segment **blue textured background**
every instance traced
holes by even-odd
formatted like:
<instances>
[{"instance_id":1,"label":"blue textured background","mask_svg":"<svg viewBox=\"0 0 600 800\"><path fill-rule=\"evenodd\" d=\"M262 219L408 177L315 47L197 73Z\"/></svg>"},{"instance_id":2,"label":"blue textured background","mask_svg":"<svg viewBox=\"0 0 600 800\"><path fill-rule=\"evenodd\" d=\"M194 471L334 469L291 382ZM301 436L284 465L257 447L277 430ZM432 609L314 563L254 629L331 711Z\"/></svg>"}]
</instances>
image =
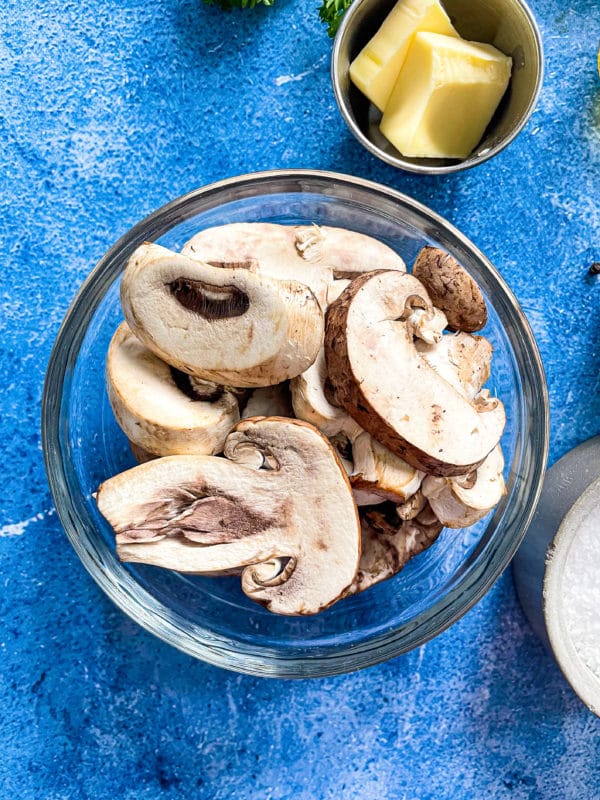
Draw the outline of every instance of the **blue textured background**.
<instances>
[{"instance_id":1,"label":"blue textured background","mask_svg":"<svg viewBox=\"0 0 600 800\"><path fill-rule=\"evenodd\" d=\"M600 722L582 707L532 633L520 609L509 570L476 608L444 634L411 654L357 674L319 681L289 682L252 679L205 666L153 639L109 603L78 563L60 527L44 478L38 421L45 366L61 320L79 284L108 247L134 223L168 200L209 181L275 166L333 169L381 181L420 199L461 228L499 267L526 311L539 342L550 385L552 424L551 461L600 430L600 280L586 276L591 261L600 259L600 88L595 63L600 27L598 0L535 0L532 5L542 29L546 53L546 79L539 107L516 143L494 160L462 175L431 179L399 173L365 153L346 130L336 110L329 82L330 42L317 19L317 0L278 0L273 8L225 15L194 0L82 0L7 1L0 16L0 226L2 250L0 339L2 471L0 506L1 797L37 798L266 798L270 799L501 798L588 800L600 797Z\"/></svg>"}]
</instances>

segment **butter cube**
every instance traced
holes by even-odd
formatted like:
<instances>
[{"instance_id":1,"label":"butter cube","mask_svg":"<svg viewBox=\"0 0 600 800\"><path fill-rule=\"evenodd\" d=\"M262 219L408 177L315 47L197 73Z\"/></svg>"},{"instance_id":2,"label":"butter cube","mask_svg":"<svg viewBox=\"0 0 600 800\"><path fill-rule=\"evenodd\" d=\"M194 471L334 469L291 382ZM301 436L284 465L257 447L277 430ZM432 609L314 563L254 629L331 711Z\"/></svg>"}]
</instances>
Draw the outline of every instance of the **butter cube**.
<instances>
[{"instance_id":1,"label":"butter cube","mask_svg":"<svg viewBox=\"0 0 600 800\"><path fill-rule=\"evenodd\" d=\"M476 43L432 33L421 33L415 35L399 76L384 112L380 125L381 132L403 155L411 157L466 158L480 141L508 85L511 73L512 59L490 45Z\"/></svg>"},{"instance_id":2,"label":"butter cube","mask_svg":"<svg viewBox=\"0 0 600 800\"><path fill-rule=\"evenodd\" d=\"M350 65L350 78L360 91L380 110L384 110L409 48L413 34L419 31L428 31L451 36L458 36L439 0L399 0L376 33Z\"/></svg>"}]
</instances>

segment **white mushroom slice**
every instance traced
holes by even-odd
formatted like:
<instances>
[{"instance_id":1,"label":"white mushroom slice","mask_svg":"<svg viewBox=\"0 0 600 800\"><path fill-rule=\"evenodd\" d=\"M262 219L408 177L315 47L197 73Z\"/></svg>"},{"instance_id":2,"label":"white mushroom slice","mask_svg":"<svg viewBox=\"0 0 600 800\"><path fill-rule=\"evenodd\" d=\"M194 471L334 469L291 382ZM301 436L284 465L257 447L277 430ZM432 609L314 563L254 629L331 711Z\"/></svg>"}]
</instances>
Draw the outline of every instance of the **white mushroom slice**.
<instances>
[{"instance_id":1,"label":"white mushroom slice","mask_svg":"<svg viewBox=\"0 0 600 800\"><path fill-rule=\"evenodd\" d=\"M305 285L290 281L279 281L241 269L221 269L198 262L154 244L147 243L137 248L129 260L121 283L121 300L125 317L134 333L154 353L176 368L205 380L242 387L271 386L303 372L312 364L323 341L323 314L315 297Z\"/></svg>"},{"instance_id":2,"label":"white mushroom slice","mask_svg":"<svg viewBox=\"0 0 600 800\"><path fill-rule=\"evenodd\" d=\"M182 253L191 258L220 267L231 268L243 268L278 279L297 281L309 286L323 308L325 308L327 288L333 277L332 270L325 264L312 264L305 259L302 253L296 246L296 227L269 223L233 223L209 228L198 233L183 246Z\"/></svg>"},{"instance_id":3,"label":"white mushroom slice","mask_svg":"<svg viewBox=\"0 0 600 800\"><path fill-rule=\"evenodd\" d=\"M321 347L313 364L304 372L290 381L290 386L293 408L297 417L311 423L327 436L332 437L342 432L352 441L362 430L343 409L331 405L325 396L323 387L327 378L327 370L324 351Z\"/></svg>"},{"instance_id":4,"label":"white mushroom slice","mask_svg":"<svg viewBox=\"0 0 600 800\"><path fill-rule=\"evenodd\" d=\"M429 345L419 340L415 341L415 347L424 359L438 374L458 391L470 400L474 399L490 376L493 348L489 341L483 337L462 332L444 335L438 343Z\"/></svg>"},{"instance_id":5,"label":"white mushroom slice","mask_svg":"<svg viewBox=\"0 0 600 800\"><path fill-rule=\"evenodd\" d=\"M329 606L341 596L354 580L360 554L360 525L348 480L330 443L313 427L301 421L277 418L243 419L226 440L225 458L206 456L174 456L158 459L136 467L103 483L97 491L97 506L115 530L118 556L124 561L141 562L189 573L213 573L243 566L242 591L274 612L284 614L313 614ZM239 455L246 464L253 449L264 465L258 470L238 462Z\"/></svg>"},{"instance_id":6,"label":"white mushroom slice","mask_svg":"<svg viewBox=\"0 0 600 800\"><path fill-rule=\"evenodd\" d=\"M498 399L486 404L470 402L438 375L427 363L416 349L406 321L415 307L432 309L429 297L420 282L409 274L389 271L360 275L328 309L325 342L327 372L339 404L373 437L414 467L428 473L442 475L460 475L475 469L499 442L505 423L504 407Z\"/></svg>"},{"instance_id":7,"label":"white mushroom slice","mask_svg":"<svg viewBox=\"0 0 600 800\"><path fill-rule=\"evenodd\" d=\"M378 511L369 510L364 517L361 512L361 536L362 550L357 574L347 594L357 594L397 574L411 558L421 553L435 542L444 526L435 520L432 524L425 524L417 518L409 521L404 521L396 525L387 521L385 514Z\"/></svg>"},{"instance_id":8,"label":"white mushroom slice","mask_svg":"<svg viewBox=\"0 0 600 800\"><path fill-rule=\"evenodd\" d=\"M477 470L468 475L450 478L427 476L423 482L422 489L423 494L428 500L433 512L442 524L450 528L462 528L471 526L481 519L496 506L506 491L503 475L504 460L501 448L499 446L494 449Z\"/></svg>"},{"instance_id":9,"label":"white mushroom slice","mask_svg":"<svg viewBox=\"0 0 600 800\"><path fill-rule=\"evenodd\" d=\"M419 489L424 473L412 467L378 442L368 433L364 431L352 441L353 473L350 477L350 481L354 489L366 490L385 499L391 500L396 503L404 503Z\"/></svg>"},{"instance_id":10,"label":"white mushroom slice","mask_svg":"<svg viewBox=\"0 0 600 800\"><path fill-rule=\"evenodd\" d=\"M403 260L394 250L371 236L343 228L313 225L304 228L300 227L296 229L296 247L307 262L325 264L333 268L334 278L353 278L364 272L380 269L406 271L406 266Z\"/></svg>"},{"instance_id":11,"label":"white mushroom slice","mask_svg":"<svg viewBox=\"0 0 600 800\"><path fill-rule=\"evenodd\" d=\"M450 255L435 247L425 247L419 253L413 267L412 273L425 287L434 305L445 313L450 329L470 332L477 331L484 327L487 321L487 307L480 289L477 284L461 265Z\"/></svg>"},{"instance_id":12,"label":"white mushroom slice","mask_svg":"<svg viewBox=\"0 0 600 800\"><path fill-rule=\"evenodd\" d=\"M329 439L335 448L341 463L350 481L352 476L354 468L353 462L344 456L347 448L351 450L351 446L346 436L342 434ZM366 490L358 489L352 486L354 501L358 507L365 506L370 506L380 504L386 501L385 497L373 493ZM340 439L345 439L346 446L340 446Z\"/></svg>"},{"instance_id":13,"label":"white mushroom slice","mask_svg":"<svg viewBox=\"0 0 600 800\"><path fill-rule=\"evenodd\" d=\"M386 502L386 497L361 489L353 488L353 493L355 504L356 502L357 507L371 506L381 504Z\"/></svg>"},{"instance_id":14,"label":"white mushroom slice","mask_svg":"<svg viewBox=\"0 0 600 800\"><path fill-rule=\"evenodd\" d=\"M211 400L204 400L194 389L187 374L178 372L156 356L135 337L125 321L118 327L109 346L106 371L108 395L117 422L130 441L149 455L198 454L215 454L221 452L227 435L239 420L238 400L234 395L222 390L210 392Z\"/></svg>"},{"instance_id":15,"label":"white mushroom slice","mask_svg":"<svg viewBox=\"0 0 600 800\"><path fill-rule=\"evenodd\" d=\"M289 383L285 382L274 386L266 387L262 387L252 390L241 415L243 419L252 417L265 416L294 417L294 412L290 392Z\"/></svg>"},{"instance_id":16,"label":"white mushroom slice","mask_svg":"<svg viewBox=\"0 0 600 800\"><path fill-rule=\"evenodd\" d=\"M396 507L396 512L400 520L405 521L411 520L422 514L427 504L427 501L422 492L423 491L418 490L402 504Z\"/></svg>"}]
</instances>

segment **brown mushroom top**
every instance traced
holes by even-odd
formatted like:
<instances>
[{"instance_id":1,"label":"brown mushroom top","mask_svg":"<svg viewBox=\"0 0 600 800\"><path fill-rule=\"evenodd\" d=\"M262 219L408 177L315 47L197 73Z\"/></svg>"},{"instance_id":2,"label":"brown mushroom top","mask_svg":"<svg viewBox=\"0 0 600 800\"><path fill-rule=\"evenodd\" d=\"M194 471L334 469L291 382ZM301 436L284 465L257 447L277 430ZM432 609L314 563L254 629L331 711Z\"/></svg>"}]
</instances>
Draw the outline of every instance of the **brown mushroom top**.
<instances>
[{"instance_id":1,"label":"brown mushroom top","mask_svg":"<svg viewBox=\"0 0 600 800\"><path fill-rule=\"evenodd\" d=\"M449 254L435 247L424 247L418 255L413 267L412 274L425 286L433 304L445 313L449 328L459 331L472 332L482 329L487 323L487 307L481 291L477 284L462 266Z\"/></svg>"}]
</instances>

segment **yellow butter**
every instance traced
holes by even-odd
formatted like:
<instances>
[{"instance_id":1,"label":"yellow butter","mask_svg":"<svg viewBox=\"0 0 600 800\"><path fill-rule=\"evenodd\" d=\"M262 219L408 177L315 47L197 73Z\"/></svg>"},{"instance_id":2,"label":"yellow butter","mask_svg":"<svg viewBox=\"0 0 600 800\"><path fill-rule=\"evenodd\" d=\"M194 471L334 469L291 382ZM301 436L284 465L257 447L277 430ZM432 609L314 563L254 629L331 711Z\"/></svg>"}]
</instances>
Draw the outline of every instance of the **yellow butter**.
<instances>
[{"instance_id":1,"label":"yellow butter","mask_svg":"<svg viewBox=\"0 0 600 800\"><path fill-rule=\"evenodd\" d=\"M490 45L470 42L433 33L416 33L380 123L380 131L404 156L414 157L463 158L468 156L480 141L508 85L511 73L512 59Z\"/></svg>"},{"instance_id":2,"label":"yellow butter","mask_svg":"<svg viewBox=\"0 0 600 800\"><path fill-rule=\"evenodd\" d=\"M350 65L350 77L353 83L383 112L403 63L414 33L420 31L429 31L459 37L438 0L399 0L376 33Z\"/></svg>"}]
</instances>

